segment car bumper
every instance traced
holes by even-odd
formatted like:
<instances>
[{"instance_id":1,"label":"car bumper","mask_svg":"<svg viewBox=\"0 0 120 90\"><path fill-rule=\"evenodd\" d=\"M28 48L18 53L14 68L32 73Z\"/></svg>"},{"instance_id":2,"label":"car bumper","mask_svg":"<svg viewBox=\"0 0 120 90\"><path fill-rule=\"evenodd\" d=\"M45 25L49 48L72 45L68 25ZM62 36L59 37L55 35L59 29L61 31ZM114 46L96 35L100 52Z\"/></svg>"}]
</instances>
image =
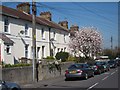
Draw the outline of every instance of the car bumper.
<instances>
[{"instance_id":1,"label":"car bumper","mask_svg":"<svg viewBox=\"0 0 120 90\"><path fill-rule=\"evenodd\" d=\"M85 77L85 75L83 74L65 74L65 77L68 78L78 78Z\"/></svg>"}]
</instances>

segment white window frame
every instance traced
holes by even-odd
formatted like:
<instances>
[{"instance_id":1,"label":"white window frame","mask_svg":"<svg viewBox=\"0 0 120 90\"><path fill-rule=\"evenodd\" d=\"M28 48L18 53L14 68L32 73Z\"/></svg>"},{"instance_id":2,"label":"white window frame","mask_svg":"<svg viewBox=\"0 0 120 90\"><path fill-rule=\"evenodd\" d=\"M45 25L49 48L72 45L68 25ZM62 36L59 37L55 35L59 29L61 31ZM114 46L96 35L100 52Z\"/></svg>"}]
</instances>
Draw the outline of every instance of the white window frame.
<instances>
[{"instance_id":1,"label":"white window frame","mask_svg":"<svg viewBox=\"0 0 120 90\"><path fill-rule=\"evenodd\" d=\"M60 48L59 49L58 47L57 52L60 52Z\"/></svg>"},{"instance_id":2,"label":"white window frame","mask_svg":"<svg viewBox=\"0 0 120 90\"><path fill-rule=\"evenodd\" d=\"M64 47L64 52L66 52L66 47Z\"/></svg>"},{"instance_id":3,"label":"white window frame","mask_svg":"<svg viewBox=\"0 0 120 90\"><path fill-rule=\"evenodd\" d=\"M28 50L29 46L27 43L25 46L25 57L28 58L29 52L29 48Z\"/></svg>"},{"instance_id":4,"label":"white window frame","mask_svg":"<svg viewBox=\"0 0 120 90\"><path fill-rule=\"evenodd\" d=\"M6 52L7 54L11 54L11 47L12 46L8 45L6 47Z\"/></svg>"},{"instance_id":5,"label":"white window frame","mask_svg":"<svg viewBox=\"0 0 120 90\"><path fill-rule=\"evenodd\" d=\"M42 46L42 58L46 57L45 56L45 46Z\"/></svg>"},{"instance_id":6,"label":"white window frame","mask_svg":"<svg viewBox=\"0 0 120 90\"><path fill-rule=\"evenodd\" d=\"M43 27L41 30L41 35L43 40L45 40L45 32Z\"/></svg>"},{"instance_id":7,"label":"white window frame","mask_svg":"<svg viewBox=\"0 0 120 90\"><path fill-rule=\"evenodd\" d=\"M10 33L9 28L9 22L8 17L5 17L4 20L4 32L6 33ZM7 20L7 24L6 22ZM7 31L6 29L7 27Z\"/></svg>"},{"instance_id":8,"label":"white window frame","mask_svg":"<svg viewBox=\"0 0 120 90\"><path fill-rule=\"evenodd\" d=\"M40 59L40 47L37 47L37 58Z\"/></svg>"},{"instance_id":9,"label":"white window frame","mask_svg":"<svg viewBox=\"0 0 120 90\"><path fill-rule=\"evenodd\" d=\"M66 44L66 35L64 33L64 41Z\"/></svg>"},{"instance_id":10,"label":"white window frame","mask_svg":"<svg viewBox=\"0 0 120 90\"><path fill-rule=\"evenodd\" d=\"M29 33L28 29L29 29L27 22L25 25L25 36L26 36L30 35L27 33Z\"/></svg>"},{"instance_id":11,"label":"white window frame","mask_svg":"<svg viewBox=\"0 0 120 90\"><path fill-rule=\"evenodd\" d=\"M53 39L56 40L56 32L54 30L53 35Z\"/></svg>"}]
</instances>

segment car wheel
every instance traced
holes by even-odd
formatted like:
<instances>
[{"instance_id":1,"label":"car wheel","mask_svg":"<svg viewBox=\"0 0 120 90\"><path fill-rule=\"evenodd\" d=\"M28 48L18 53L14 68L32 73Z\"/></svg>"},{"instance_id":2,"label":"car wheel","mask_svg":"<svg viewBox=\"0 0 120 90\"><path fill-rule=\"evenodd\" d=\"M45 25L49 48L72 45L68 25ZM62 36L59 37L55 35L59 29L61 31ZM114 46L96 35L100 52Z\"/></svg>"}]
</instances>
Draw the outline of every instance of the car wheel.
<instances>
[{"instance_id":1,"label":"car wheel","mask_svg":"<svg viewBox=\"0 0 120 90\"><path fill-rule=\"evenodd\" d=\"M11 90L18 90L18 88L14 88Z\"/></svg>"},{"instance_id":2,"label":"car wheel","mask_svg":"<svg viewBox=\"0 0 120 90\"><path fill-rule=\"evenodd\" d=\"M65 81L68 81L70 79L66 78L65 77Z\"/></svg>"},{"instance_id":3,"label":"car wheel","mask_svg":"<svg viewBox=\"0 0 120 90\"><path fill-rule=\"evenodd\" d=\"M85 80L89 79L88 78L88 74L86 72L85 76Z\"/></svg>"}]
</instances>

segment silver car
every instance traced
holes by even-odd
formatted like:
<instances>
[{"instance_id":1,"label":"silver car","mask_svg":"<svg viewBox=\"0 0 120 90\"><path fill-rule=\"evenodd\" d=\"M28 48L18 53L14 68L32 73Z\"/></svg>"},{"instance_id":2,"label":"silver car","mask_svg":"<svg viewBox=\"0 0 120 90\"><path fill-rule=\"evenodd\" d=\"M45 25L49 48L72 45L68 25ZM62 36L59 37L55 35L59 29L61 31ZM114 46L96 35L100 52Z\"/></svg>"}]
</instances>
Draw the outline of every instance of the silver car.
<instances>
[{"instance_id":1,"label":"silver car","mask_svg":"<svg viewBox=\"0 0 120 90\"><path fill-rule=\"evenodd\" d=\"M82 78L82 77L86 79L88 79L88 77L93 76L94 76L94 71L88 64L82 63L78 63L80 64L72 64L68 69L67 71L66 69L65 75L66 79L64 80L67 80L73 78Z\"/></svg>"},{"instance_id":2,"label":"silver car","mask_svg":"<svg viewBox=\"0 0 120 90\"><path fill-rule=\"evenodd\" d=\"M3 90L21 90L20 86L18 84L10 82L7 82L0 80L0 89Z\"/></svg>"}]
</instances>

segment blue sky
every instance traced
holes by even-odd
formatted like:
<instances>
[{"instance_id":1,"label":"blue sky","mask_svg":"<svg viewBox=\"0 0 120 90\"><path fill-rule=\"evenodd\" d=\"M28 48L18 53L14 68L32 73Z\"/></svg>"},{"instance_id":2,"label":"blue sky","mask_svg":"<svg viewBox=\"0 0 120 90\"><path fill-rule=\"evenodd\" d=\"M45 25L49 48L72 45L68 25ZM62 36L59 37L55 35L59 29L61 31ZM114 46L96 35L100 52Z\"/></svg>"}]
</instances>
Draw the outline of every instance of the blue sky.
<instances>
[{"instance_id":1,"label":"blue sky","mask_svg":"<svg viewBox=\"0 0 120 90\"><path fill-rule=\"evenodd\" d=\"M97 30L102 34L103 38L103 42L104 48L110 48L111 45L110 40L112 35L113 39L113 45L114 47L118 45L118 3L116 2L43 2L37 2L37 14L39 17L40 12L45 11L50 11L52 14L52 21L56 22L56 23L60 22L58 21L67 20L69 24L69 27L74 24L79 26L80 27L86 27L93 26L99 29ZM10 2L8 3L2 3L5 5L14 8L16 8L16 5L20 2Z\"/></svg>"}]
</instances>

